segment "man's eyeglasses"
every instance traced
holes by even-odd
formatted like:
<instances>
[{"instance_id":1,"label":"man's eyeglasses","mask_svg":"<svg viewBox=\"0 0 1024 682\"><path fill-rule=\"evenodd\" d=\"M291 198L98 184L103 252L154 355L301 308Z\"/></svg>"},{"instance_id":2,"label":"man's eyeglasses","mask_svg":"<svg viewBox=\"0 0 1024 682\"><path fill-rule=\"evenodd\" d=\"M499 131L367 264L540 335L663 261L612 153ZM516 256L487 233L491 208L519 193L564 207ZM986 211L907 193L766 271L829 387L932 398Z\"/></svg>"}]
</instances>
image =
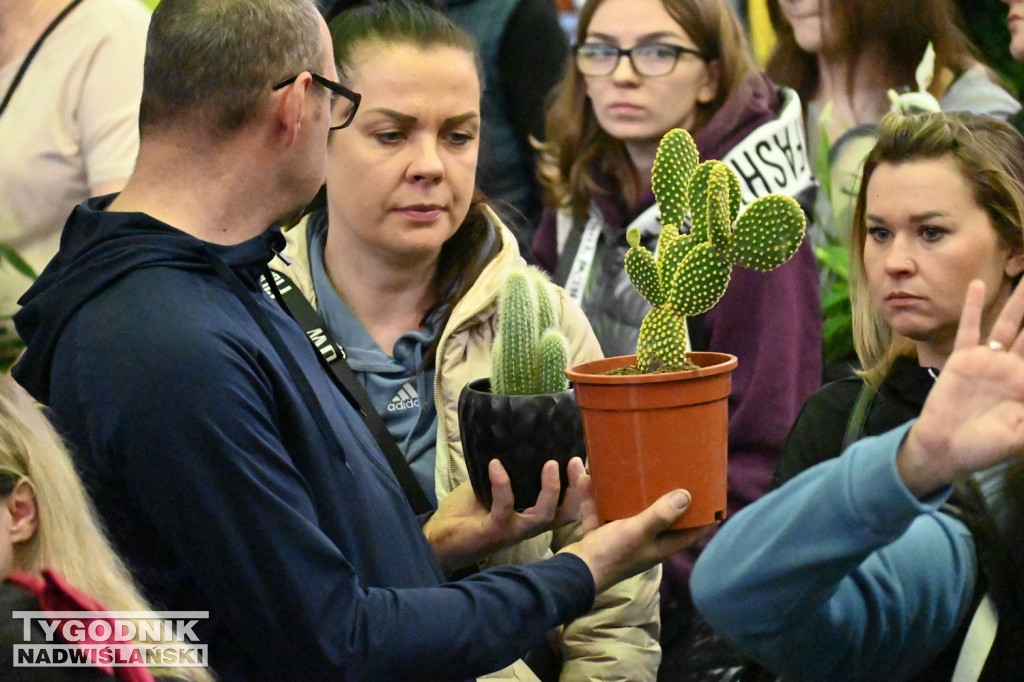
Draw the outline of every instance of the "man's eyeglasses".
<instances>
[{"instance_id":1,"label":"man's eyeglasses","mask_svg":"<svg viewBox=\"0 0 1024 682\"><path fill-rule=\"evenodd\" d=\"M704 54L697 50L669 44L656 43L637 45L630 49L623 49L617 46L605 43L585 43L573 47L578 70L585 76L608 76L617 68L620 59L624 56L628 57L633 70L641 76L655 77L667 75L673 71L679 58L685 54L696 56L706 61Z\"/></svg>"},{"instance_id":2,"label":"man's eyeglasses","mask_svg":"<svg viewBox=\"0 0 1024 682\"><path fill-rule=\"evenodd\" d=\"M314 81L325 88L331 93L330 112L330 130L335 130L343 128L351 124L361 101L361 95L336 82L330 80L314 72L309 72ZM301 73L281 81L274 85L272 89L277 90L294 82Z\"/></svg>"}]
</instances>

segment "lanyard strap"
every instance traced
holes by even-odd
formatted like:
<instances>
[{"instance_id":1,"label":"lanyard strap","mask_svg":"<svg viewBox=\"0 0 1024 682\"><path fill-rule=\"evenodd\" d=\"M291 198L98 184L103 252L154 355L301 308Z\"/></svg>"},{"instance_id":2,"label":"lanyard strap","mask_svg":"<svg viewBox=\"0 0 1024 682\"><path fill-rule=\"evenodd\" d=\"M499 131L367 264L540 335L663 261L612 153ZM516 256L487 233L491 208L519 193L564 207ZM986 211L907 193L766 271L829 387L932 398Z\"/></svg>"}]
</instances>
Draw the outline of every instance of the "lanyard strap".
<instances>
[{"instance_id":1,"label":"lanyard strap","mask_svg":"<svg viewBox=\"0 0 1024 682\"><path fill-rule=\"evenodd\" d=\"M562 285L571 298L577 303L581 305L585 291L596 256L603 225L603 220L598 213L592 213L582 231L574 230L569 239L566 257L558 259L560 263L565 262L571 263ZM572 254L568 253L569 249L574 250Z\"/></svg>"},{"instance_id":2,"label":"lanyard strap","mask_svg":"<svg viewBox=\"0 0 1024 682\"><path fill-rule=\"evenodd\" d=\"M234 271L208 246L204 245L203 249L209 262L219 276L229 287L276 350L278 355L295 382L296 387L307 406L325 443L329 444L337 442L323 409L313 389L298 363L288 348L266 313L261 310L250 293ZM338 450L339 458L348 466L344 451Z\"/></svg>"},{"instance_id":3,"label":"lanyard strap","mask_svg":"<svg viewBox=\"0 0 1024 682\"><path fill-rule=\"evenodd\" d=\"M30 64L46 39L66 17L72 10L80 4L82 0L72 0L45 29L32 46L15 75L0 105L0 116L5 111L13 95L15 90L21 81Z\"/></svg>"},{"instance_id":4,"label":"lanyard strap","mask_svg":"<svg viewBox=\"0 0 1024 682\"><path fill-rule=\"evenodd\" d=\"M346 361L343 347L332 339L329 331L311 304L288 277L282 273L273 270L263 273L262 282L281 307L302 327L316 349L321 363L329 375L333 377L341 390L355 402L364 421L370 430L400 485L414 513L418 515L431 511L433 507L373 404L371 398Z\"/></svg>"},{"instance_id":5,"label":"lanyard strap","mask_svg":"<svg viewBox=\"0 0 1024 682\"><path fill-rule=\"evenodd\" d=\"M558 258L559 266L554 278L555 283L563 287L572 299L578 304L582 304L590 274L597 255L599 242L605 227L605 220L599 209L591 202L587 223L580 231L574 223L570 228L570 232ZM627 227L637 227L645 238L649 234L657 234L660 230L659 209L656 203L640 213Z\"/></svg>"}]
</instances>

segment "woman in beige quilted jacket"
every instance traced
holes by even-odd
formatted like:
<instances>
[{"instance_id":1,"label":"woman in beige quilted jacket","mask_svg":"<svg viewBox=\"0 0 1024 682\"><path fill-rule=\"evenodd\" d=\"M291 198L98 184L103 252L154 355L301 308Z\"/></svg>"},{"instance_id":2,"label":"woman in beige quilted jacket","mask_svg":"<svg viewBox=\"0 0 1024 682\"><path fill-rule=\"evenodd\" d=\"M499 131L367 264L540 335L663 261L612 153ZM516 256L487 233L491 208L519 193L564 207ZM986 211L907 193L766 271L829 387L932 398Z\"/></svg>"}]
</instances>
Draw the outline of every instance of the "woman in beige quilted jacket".
<instances>
[{"instance_id":1,"label":"woman in beige quilted jacket","mask_svg":"<svg viewBox=\"0 0 1024 682\"><path fill-rule=\"evenodd\" d=\"M434 504L459 505L493 530L491 543L470 564L530 563L549 556L579 532L576 523L563 524L569 510L557 509L557 471L551 464L537 506L515 513L508 495L486 512L470 491L456 412L458 397L467 381L489 375L498 286L508 268L522 264L515 238L476 192L474 181L479 143L481 76L474 42L440 13L411 3L383 3L344 12L332 22L331 29L341 82L363 95L359 111L349 127L332 132L328 142L327 208L310 214L288 232L287 265L277 258L274 263L311 301L364 387L419 483ZM660 566L600 594L591 613L550 634L544 658L557 661L553 674L564 680L654 680L660 660L657 594ZM601 357L600 347L581 310L556 286L547 288L569 342L572 363ZM532 671L522 660L490 677L500 679L548 678L531 656ZM445 529L434 528L428 520L423 529L433 544L446 542ZM492 464L492 483L503 484L504 471Z\"/></svg>"}]
</instances>

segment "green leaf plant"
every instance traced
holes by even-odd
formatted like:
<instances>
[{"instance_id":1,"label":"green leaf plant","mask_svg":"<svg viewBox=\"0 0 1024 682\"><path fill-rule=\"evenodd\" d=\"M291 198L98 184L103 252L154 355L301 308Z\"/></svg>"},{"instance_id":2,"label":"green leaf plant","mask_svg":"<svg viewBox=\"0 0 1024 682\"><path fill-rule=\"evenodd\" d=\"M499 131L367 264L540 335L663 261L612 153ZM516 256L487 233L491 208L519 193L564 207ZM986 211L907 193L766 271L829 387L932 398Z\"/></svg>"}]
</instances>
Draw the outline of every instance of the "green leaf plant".
<instances>
[{"instance_id":1,"label":"green leaf plant","mask_svg":"<svg viewBox=\"0 0 1024 682\"><path fill-rule=\"evenodd\" d=\"M676 129L669 131L660 142L653 167L652 184L661 214L662 228L658 238L656 256L640 243L640 232L631 227L626 235L630 247L625 256L625 269L636 290L653 306L641 324L637 352L637 370L642 373L677 371L696 367L687 357L687 317L711 309L725 293L734 264L765 273L781 265L794 255L804 236L807 221L798 203L790 197L772 194L758 198L740 215L740 183L734 171L724 162L713 160L700 163L694 141L686 130ZM689 220L689 233L680 232Z\"/></svg>"},{"instance_id":2,"label":"green leaf plant","mask_svg":"<svg viewBox=\"0 0 1024 682\"><path fill-rule=\"evenodd\" d=\"M552 303L549 296L546 276L535 268L523 266L513 269L507 274L498 298L497 334L492 349L492 393L508 395L525 395L560 392L569 389L565 372L568 362L568 343L566 337L558 327Z\"/></svg>"}]
</instances>

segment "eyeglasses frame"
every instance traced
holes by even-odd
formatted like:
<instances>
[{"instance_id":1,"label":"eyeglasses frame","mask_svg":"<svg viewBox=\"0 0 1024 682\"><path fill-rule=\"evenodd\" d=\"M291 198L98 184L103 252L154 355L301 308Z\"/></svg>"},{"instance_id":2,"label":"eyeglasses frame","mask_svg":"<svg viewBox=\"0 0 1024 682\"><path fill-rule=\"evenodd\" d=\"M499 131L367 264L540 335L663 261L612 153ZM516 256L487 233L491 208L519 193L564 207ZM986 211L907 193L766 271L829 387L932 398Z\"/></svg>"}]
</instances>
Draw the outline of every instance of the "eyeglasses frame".
<instances>
[{"instance_id":1,"label":"eyeglasses frame","mask_svg":"<svg viewBox=\"0 0 1024 682\"><path fill-rule=\"evenodd\" d=\"M317 83L336 95L343 97L352 103L352 108L345 122L339 125L330 127L329 130L338 130L349 126L352 122L361 102L361 94L353 91L341 84L326 78L315 72L309 71L311 78ZM296 81L301 74L300 73L280 81L273 86L272 90L276 91Z\"/></svg>"},{"instance_id":2,"label":"eyeglasses frame","mask_svg":"<svg viewBox=\"0 0 1024 682\"><path fill-rule=\"evenodd\" d=\"M670 75L675 69L679 60L685 53L696 56L705 62L709 61L706 55L699 50L666 43L656 43L657 46L673 49L676 53L675 59L671 68L663 74L652 75L643 73L638 69L633 57L633 51L639 48L654 45L654 43L643 43L626 49L607 43L600 44L614 49L618 52L613 66L607 73L599 74L586 74L580 71L583 76L602 77L610 75L617 69L622 57L627 57L634 73L643 77L654 78ZM578 51L589 43L583 43L572 46L573 55L578 70L579 66Z\"/></svg>"}]
</instances>

